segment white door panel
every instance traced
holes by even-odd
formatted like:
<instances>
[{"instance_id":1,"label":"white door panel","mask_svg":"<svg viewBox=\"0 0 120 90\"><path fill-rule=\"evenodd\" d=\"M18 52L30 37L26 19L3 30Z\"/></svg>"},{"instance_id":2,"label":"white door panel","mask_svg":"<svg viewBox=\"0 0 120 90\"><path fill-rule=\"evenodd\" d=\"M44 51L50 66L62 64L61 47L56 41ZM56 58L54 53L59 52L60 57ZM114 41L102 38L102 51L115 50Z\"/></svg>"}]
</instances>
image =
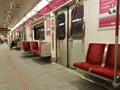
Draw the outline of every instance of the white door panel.
<instances>
[{"instance_id":1,"label":"white door panel","mask_svg":"<svg viewBox=\"0 0 120 90\"><path fill-rule=\"evenodd\" d=\"M56 43L57 41L57 63L58 63L62 65L67 66L67 19L66 21L67 17L67 11L65 10L62 11L60 11L56 16L57 18L60 14L61 16L64 12L65 18L65 22L63 23L64 22L59 23L59 25L58 26L65 25L65 38L63 39L58 39L58 37ZM56 27L56 33L57 31L58 27L57 29ZM60 35L56 35L57 37ZM57 23L55 24L57 25Z\"/></svg>"}]
</instances>

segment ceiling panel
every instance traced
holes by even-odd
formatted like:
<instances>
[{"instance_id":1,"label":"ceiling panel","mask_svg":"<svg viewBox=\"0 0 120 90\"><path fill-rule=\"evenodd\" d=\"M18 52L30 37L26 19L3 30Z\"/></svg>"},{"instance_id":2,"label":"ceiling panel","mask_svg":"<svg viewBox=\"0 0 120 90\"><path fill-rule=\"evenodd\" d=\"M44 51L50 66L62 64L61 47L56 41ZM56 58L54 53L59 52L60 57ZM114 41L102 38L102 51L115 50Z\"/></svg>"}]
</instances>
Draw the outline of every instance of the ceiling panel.
<instances>
[{"instance_id":1,"label":"ceiling panel","mask_svg":"<svg viewBox=\"0 0 120 90\"><path fill-rule=\"evenodd\" d=\"M3 27L1 26L5 25L9 28L11 28L25 16L37 3L41 1L41 0L0 0L0 26ZM12 5L11 5L13 1L14 1L14 5L17 5L17 7L13 7L11 8ZM9 18L8 15L8 13L9 14ZM9 13L10 12L10 15Z\"/></svg>"}]
</instances>

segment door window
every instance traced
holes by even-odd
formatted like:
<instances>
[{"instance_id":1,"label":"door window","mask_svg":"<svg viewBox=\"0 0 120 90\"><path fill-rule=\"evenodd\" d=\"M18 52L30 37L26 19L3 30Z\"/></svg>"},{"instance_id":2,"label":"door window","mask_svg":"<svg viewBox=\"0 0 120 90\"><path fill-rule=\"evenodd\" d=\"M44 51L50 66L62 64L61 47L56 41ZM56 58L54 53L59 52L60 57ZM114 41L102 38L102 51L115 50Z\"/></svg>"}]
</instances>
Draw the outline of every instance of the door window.
<instances>
[{"instance_id":1,"label":"door window","mask_svg":"<svg viewBox=\"0 0 120 90\"><path fill-rule=\"evenodd\" d=\"M72 20L73 18L72 22L71 35L73 39L82 39L82 36L83 32L82 34L83 30L83 18L84 14L83 9L83 5L77 5L76 9L74 11L73 9L71 14L72 16ZM74 14L74 15L73 16L73 14Z\"/></svg>"},{"instance_id":2,"label":"door window","mask_svg":"<svg viewBox=\"0 0 120 90\"><path fill-rule=\"evenodd\" d=\"M65 39L65 14L63 13L61 14L59 14L56 19L56 33L58 34L56 34L58 39L61 40Z\"/></svg>"}]
</instances>

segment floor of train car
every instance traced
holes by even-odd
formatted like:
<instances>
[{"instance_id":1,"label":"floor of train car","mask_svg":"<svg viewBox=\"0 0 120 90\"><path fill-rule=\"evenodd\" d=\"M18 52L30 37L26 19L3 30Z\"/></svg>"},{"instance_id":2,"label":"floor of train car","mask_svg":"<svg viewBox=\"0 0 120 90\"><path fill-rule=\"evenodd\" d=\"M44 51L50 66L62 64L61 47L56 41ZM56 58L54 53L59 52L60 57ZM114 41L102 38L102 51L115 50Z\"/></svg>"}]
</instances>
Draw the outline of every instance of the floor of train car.
<instances>
[{"instance_id":1,"label":"floor of train car","mask_svg":"<svg viewBox=\"0 0 120 90\"><path fill-rule=\"evenodd\" d=\"M76 72L57 64L51 64L48 60L44 60L38 56L36 56L30 53L24 53L21 51L13 49L11 50L9 49L8 44L1 44L0 47L0 90L106 90L106 89L88 81L81 78L79 74Z\"/></svg>"}]
</instances>

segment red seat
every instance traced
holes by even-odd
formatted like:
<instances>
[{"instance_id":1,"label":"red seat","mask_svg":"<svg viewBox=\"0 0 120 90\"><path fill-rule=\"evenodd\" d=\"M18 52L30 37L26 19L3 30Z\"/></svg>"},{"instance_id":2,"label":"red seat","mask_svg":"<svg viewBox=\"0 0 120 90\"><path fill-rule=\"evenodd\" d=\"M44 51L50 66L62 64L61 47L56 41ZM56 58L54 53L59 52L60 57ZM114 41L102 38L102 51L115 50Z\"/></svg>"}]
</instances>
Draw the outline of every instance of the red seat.
<instances>
[{"instance_id":1,"label":"red seat","mask_svg":"<svg viewBox=\"0 0 120 90\"><path fill-rule=\"evenodd\" d=\"M86 61L84 62L77 62L73 64L75 67L88 71L90 68L97 67L101 66L103 58L104 51L105 47L106 44L95 43L91 43L90 45L89 43L88 53L87 51Z\"/></svg>"},{"instance_id":2,"label":"red seat","mask_svg":"<svg viewBox=\"0 0 120 90\"><path fill-rule=\"evenodd\" d=\"M32 50L32 52L36 53L34 54L39 54L39 49L37 50Z\"/></svg>"},{"instance_id":3,"label":"red seat","mask_svg":"<svg viewBox=\"0 0 120 90\"><path fill-rule=\"evenodd\" d=\"M39 51L39 49L38 42L34 42L36 41L32 42L31 43L31 51L37 54Z\"/></svg>"},{"instance_id":4,"label":"red seat","mask_svg":"<svg viewBox=\"0 0 120 90\"><path fill-rule=\"evenodd\" d=\"M94 68L91 70L91 72L99 75L105 77L109 79L112 79L113 81L114 77L114 57L115 49L115 45L114 44L110 44L108 47L106 58L105 65L104 67ZM117 76L120 76L120 45L118 45L118 65Z\"/></svg>"},{"instance_id":5,"label":"red seat","mask_svg":"<svg viewBox=\"0 0 120 90\"><path fill-rule=\"evenodd\" d=\"M30 44L30 42L28 41L24 41L23 43L23 47L22 47L24 51L31 51Z\"/></svg>"}]
</instances>

